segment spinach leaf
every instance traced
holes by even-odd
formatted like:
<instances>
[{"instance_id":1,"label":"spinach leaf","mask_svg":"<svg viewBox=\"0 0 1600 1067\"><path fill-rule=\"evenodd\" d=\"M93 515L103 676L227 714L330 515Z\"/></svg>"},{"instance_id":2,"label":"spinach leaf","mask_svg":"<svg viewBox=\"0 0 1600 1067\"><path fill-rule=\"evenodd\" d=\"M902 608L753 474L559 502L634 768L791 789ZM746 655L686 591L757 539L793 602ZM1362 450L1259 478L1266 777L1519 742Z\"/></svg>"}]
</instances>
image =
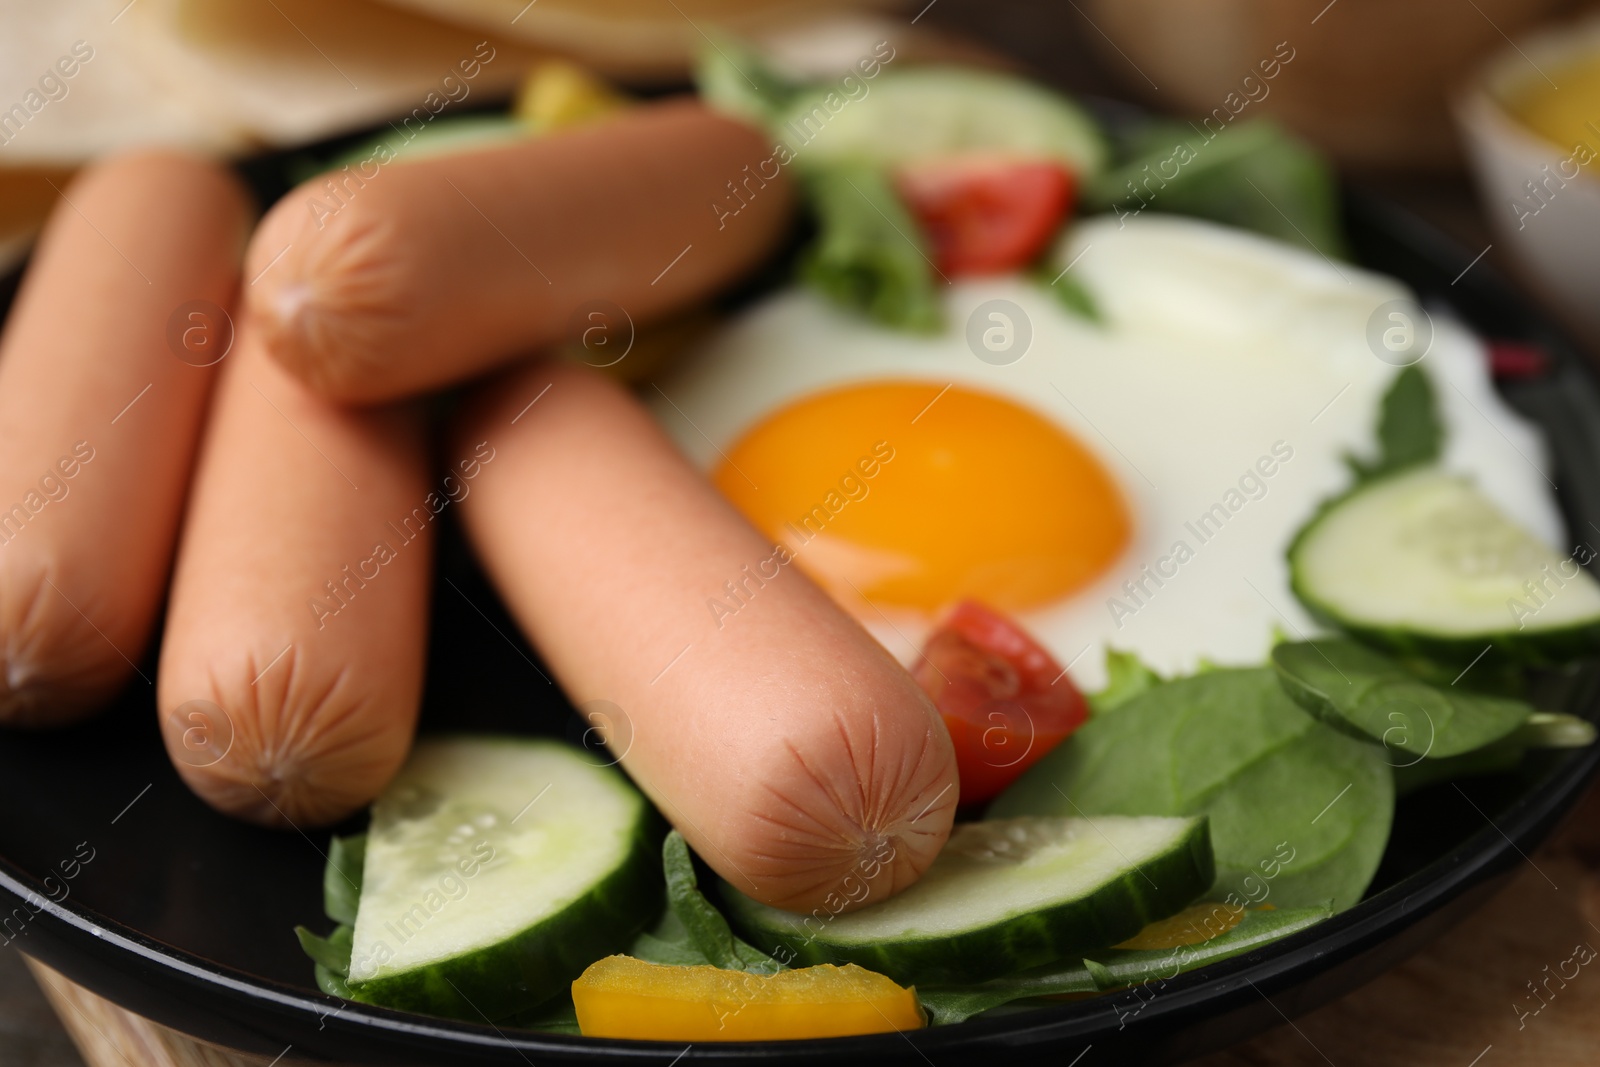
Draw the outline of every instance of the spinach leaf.
<instances>
[{"instance_id":1,"label":"spinach leaf","mask_svg":"<svg viewBox=\"0 0 1600 1067\"><path fill-rule=\"evenodd\" d=\"M1529 749L1584 747L1596 740L1596 727L1587 720L1565 713L1534 711L1516 730L1491 744L1454 757L1421 759L1398 765L1394 770L1397 795L1403 797L1426 787L1463 778L1505 773L1515 769Z\"/></svg>"},{"instance_id":2,"label":"spinach leaf","mask_svg":"<svg viewBox=\"0 0 1600 1067\"><path fill-rule=\"evenodd\" d=\"M1271 668L1224 669L1156 685L1118 707L1113 714L1093 716L1069 741L1045 756L993 803L988 818L1028 815L1208 815L1218 875L1211 895L1236 903L1269 901L1279 908L1309 907L1329 901L1336 911L1358 902L1375 872L1392 822L1394 784L1382 749L1350 738L1305 714L1283 691Z\"/></svg>"},{"instance_id":3,"label":"spinach leaf","mask_svg":"<svg viewBox=\"0 0 1600 1067\"><path fill-rule=\"evenodd\" d=\"M573 1001L569 992L556 996L546 1003L505 1021L509 1026L552 1033L576 1035L581 1034Z\"/></svg>"},{"instance_id":4,"label":"spinach leaf","mask_svg":"<svg viewBox=\"0 0 1600 1067\"><path fill-rule=\"evenodd\" d=\"M884 324L908 330L935 331L942 327L943 314L921 230L880 168L854 163L817 167L808 172L804 185L817 217L819 235L802 256L801 277L835 301L865 313Z\"/></svg>"},{"instance_id":5,"label":"spinach leaf","mask_svg":"<svg viewBox=\"0 0 1600 1067\"><path fill-rule=\"evenodd\" d=\"M1146 209L1195 216L1252 230L1334 257L1344 257L1345 246L1338 214L1337 184L1330 167L1314 149L1270 122L1257 119L1214 132L1177 122L1152 123L1127 143L1121 164L1089 179L1084 191L1084 205L1091 210L1115 210L1120 216Z\"/></svg>"},{"instance_id":6,"label":"spinach leaf","mask_svg":"<svg viewBox=\"0 0 1600 1067\"><path fill-rule=\"evenodd\" d=\"M1409 466L1435 462L1443 451L1444 431L1431 381L1417 363L1401 368L1381 400L1377 432L1379 455L1375 461L1365 461L1353 456L1345 458L1360 482L1390 474Z\"/></svg>"},{"instance_id":7,"label":"spinach leaf","mask_svg":"<svg viewBox=\"0 0 1600 1067\"><path fill-rule=\"evenodd\" d=\"M1239 955L1319 923L1332 913L1328 905L1297 909L1247 910L1236 927L1202 943L1175 948L1138 950L1109 949L1096 953L1099 959L1057 964L969 986L918 987L918 998L934 1025L958 1023L980 1013L1021 999L1068 994L1090 994L1118 988L1169 981L1178 974Z\"/></svg>"},{"instance_id":8,"label":"spinach leaf","mask_svg":"<svg viewBox=\"0 0 1600 1067\"><path fill-rule=\"evenodd\" d=\"M1140 660L1136 654L1108 649L1106 653L1107 684L1102 690L1086 697L1093 714L1099 715L1123 705L1128 701L1162 682L1161 677Z\"/></svg>"},{"instance_id":9,"label":"spinach leaf","mask_svg":"<svg viewBox=\"0 0 1600 1067\"><path fill-rule=\"evenodd\" d=\"M628 954L650 962L678 965L704 965L759 974L771 974L786 969L779 962L734 935L726 919L698 888L697 879L689 849L681 834L675 829L668 834L663 847L663 864L666 877L668 912L654 930L640 934Z\"/></svg>"},{"instance_id":10,"label":"spinach leaf","mask_svg":"<svg viewBox=\"0 0 1600 1067\"><path fill-rule=\"evenodd\" d=\"M1443 759L1474 751L1510 735L1526 722L1535 709L1524 701L1482 694L1451 686L1436 686L1422 680L1393 658L1346 639L1334 638L1317 641L1278 644L1272 652L1272 661L1284 690L1304 709L1335 728L1406 754L1390 763L1412 762L1408 757Z\"/></svg>"},{"instance_id":11,"label":"spinach leaf","mask_svg":"<svg viewBox=\"0 0 1600 1067\"><path fill-rule=\"evenodd\" d=\"M367 838L364 833L347 837L335 837L331 839L323 878L325 912L330 919L342 924L355 924L363 878Z\"/></svg>"}]
</instances>

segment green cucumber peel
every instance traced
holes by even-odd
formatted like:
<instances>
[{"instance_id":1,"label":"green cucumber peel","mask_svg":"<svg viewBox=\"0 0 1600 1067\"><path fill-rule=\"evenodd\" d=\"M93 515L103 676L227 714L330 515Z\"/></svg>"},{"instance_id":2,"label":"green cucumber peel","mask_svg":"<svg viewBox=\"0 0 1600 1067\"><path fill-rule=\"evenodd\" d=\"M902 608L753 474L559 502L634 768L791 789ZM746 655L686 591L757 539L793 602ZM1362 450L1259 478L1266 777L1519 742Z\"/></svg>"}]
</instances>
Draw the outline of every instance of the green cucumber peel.
<instances>
[{"instance_id":1,"label":"green cucumber peel","mask_svg":"<svg viewBox=\"0 0 1600 1067\"><path fill-rule=\"evenodd\" d=\"M1345 638L1277 644L1271 658L1282 687L1297 704L1328 725L1396 751L1395 766L1413 759L1442 759L1463 755L1504 739L1526 724L1536 709L1525 701L1480 693L1457 685L1435 685L1419 677L1398 660Z\"/></svg>"},{"instance_id":2,"label":"green cucumber peel","mask_svg":"<svg viewBox=\"0 0 1600 1067\"><path fill-rule=\"evenodd\" d=\"M1202 943L1168 949L1107 949L1097 953L1098 958L1050 966L967 986L919 986L918 997L934 1026L959 1023L981 1013L1021 1000L1067 994L1091 994L1140 985L1164 984L1178 974L1249 952L1321 922L1333 912L1328 904L1296 909L1247 910L1235 927Z\"/></svg>"},{"instance_id":3,"label":"green cucumber peel","mask_svg":"<svg viewBox=\"0 0 1600 1067\"><path fill-rule=\"evenodd\" d=\"M1224 668L1154 686L1116 707L1114 713L1093 716L1070 740L1041 759L989 807L989 819L1023 815L1208 815L1217 876L1208 896L1243 903L1267 901L1280 908L1311 907L1330 900L1337 911L1357 903L1377 870L1393 817L1394 779L1383 749L1350 737L1307 715L1284 693L1272 668Z\"/></svg>"}]
</instances>

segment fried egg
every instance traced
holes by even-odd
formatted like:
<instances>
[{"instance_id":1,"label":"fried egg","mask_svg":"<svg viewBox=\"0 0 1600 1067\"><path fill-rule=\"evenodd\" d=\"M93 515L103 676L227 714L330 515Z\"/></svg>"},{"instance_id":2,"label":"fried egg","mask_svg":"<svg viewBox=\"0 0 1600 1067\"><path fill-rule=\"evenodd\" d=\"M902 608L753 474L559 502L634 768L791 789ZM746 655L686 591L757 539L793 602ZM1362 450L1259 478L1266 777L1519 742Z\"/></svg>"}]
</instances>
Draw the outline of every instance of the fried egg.
<instances>
[{"instance_id":1,"label":"fried egg","mask_svg":"<svg viewBox=\"0 0 1600 1067\"><path fill-rule=\"evenodd\" d=\"M1276 634L1315 634L1317 629L1290 592L1284 550L1319 502L1349 485L1346 454L1371 454L1379 401L1398 368L1375 355L1371 323L1409 291L1390 279L1255 235L1174 215L1080 221L1054 251L1055 270L1090 294L1101 314L1098 323L1065 309L1045 282L1016 276L952 283L942 292L947 328L932 337L882 328L801 288L777 292L745 312L652 392L661 423L731 501L904 661L913 658L941 608L971 596L1014 614L1091 690L1103 683L1105 649L1132 651L1163 674L1187 673L1203 663L1262 663ZM1423 367L1433 382L1448 435L1445 466L1472 474L1492 499L1553 547L1562 536L1561 518L1547 490L1542 441L1492 390L1482 345L1465 327L1436 310Z\"/></svg>"}]
</instances>

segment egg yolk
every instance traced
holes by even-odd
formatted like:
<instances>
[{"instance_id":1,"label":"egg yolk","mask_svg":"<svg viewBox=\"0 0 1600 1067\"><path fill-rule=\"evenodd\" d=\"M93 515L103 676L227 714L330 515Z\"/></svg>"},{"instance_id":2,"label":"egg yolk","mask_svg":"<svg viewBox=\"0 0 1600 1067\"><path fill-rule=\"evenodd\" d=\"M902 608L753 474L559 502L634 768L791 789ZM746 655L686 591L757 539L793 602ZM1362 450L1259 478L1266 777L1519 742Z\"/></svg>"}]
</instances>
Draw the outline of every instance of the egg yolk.
<instances>
[{"instance_id":1,"label":"egg yolk","mask_svg":"<svg viewBox=\"0 0 1600 1067\"><path fill-rule=\"evenodd\" d=\"M1006 399L952 385L899 381L854 384L803 398L769 414L726 451L713 476L717 487L753 524L793 553L797 564L846 604L858 599L930 612L971 597L1005 611L1024 611L1067 596L1095 579L1118 557L1130 538L1130 514L1116 484L1092 453L1055 423Z\"/></svg>"}]
</instances>

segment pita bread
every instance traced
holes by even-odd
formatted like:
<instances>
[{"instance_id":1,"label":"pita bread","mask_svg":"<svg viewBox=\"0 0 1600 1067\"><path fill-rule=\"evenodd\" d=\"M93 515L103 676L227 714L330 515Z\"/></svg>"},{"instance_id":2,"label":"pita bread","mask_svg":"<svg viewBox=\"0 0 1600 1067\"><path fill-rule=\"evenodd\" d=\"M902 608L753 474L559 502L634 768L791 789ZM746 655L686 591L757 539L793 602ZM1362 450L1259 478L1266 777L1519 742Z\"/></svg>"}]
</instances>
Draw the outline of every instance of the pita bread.
<instances>
[{"instance_id":1,"label":"pita bread","mask_svg":"<svg viewBox=\"0 0 1600 1067\"><path fill-rule=\"evenodd\" d=\"M473 61L476 45L486 40L493 56L468 83L462 103L507 95L540 52L526 45L365 0L132 0L54 0L51 4L0 0L0 111L22 101L79 40L93 53L65 83L66 96L43 102L20 122L20 130L0 147L0 166L71 166L101 154L138 145L165 145L230 156L262 147L298 144L371 125L421 106L462 61Z\"/></svg>"},{"instance_id":2,"label":"pita bread","mask_svg":"<svg viewBox=\"0 0 1600 1067\"><path fill-rule=\"evenodd\" d=\"M757 37L809 22L839 11L865 8L898 9L906 6L898 0L533 0L387 0L391 4L568 54L607 74L620 77L653 79L682 77L705 42L704 34L717 29Z\"/></svg>"}]
</instances>

